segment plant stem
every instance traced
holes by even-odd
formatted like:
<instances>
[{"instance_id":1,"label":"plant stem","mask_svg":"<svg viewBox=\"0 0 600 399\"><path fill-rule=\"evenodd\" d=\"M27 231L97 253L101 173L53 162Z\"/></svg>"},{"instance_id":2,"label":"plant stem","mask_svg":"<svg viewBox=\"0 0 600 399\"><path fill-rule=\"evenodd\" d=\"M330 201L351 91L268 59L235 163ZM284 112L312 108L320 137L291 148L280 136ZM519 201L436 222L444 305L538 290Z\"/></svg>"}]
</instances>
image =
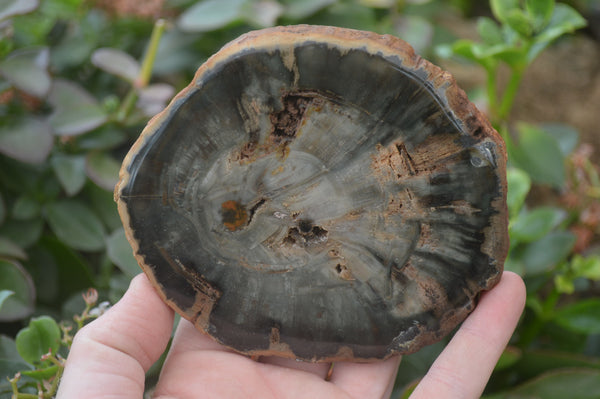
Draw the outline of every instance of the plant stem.
<instances>
[{"instance_id":1,"label":"plant stem","mask_svg":"<svg viewBox=\"0 0 600 399\"><path fill-rule=\"evenodd\" d=\"M487 75L486 88L488 104L490 114L493 121L497 121L496 120L498 113L497 93L496 84L496 77L497 69L495 66L491 66L485 68Z\"/></svg>"},{"instance_id":2,"label":"plant stem","mask_svg":"<svg viewBox=\"0 0 600 399\"><path fill-rule=\"evenodd\" d=\"M524 328L520 338L520 347L524 349L530 346L533 341L538 335L547 322L551 321L554 316L554 308L560 296L560 294L554 285L552 290L542 305L542 314L537 316L534 320Z\"/></svg>"},{"instance_id":3,"label":"plant stem","mask_svg":"<svg viewBox=\"0 0 600 399\"><path fill-rule=\"evenodd\" d=\"M155 24L153 29L148 47L143 59L141 69L136 84L138 88L146 87L150 79L160 41L166 26L165 20L159 19Z\"/></svg>"},{"instance_id":4,"label":"plant stem","mask_svg":"<svg viewBox=\"0 0 600 399\"><path fill-rule=\"evenodd\" d=\"M142 61L140 71L138 76L122 103L120 108L117 113L116 119L120 122L124 122L132 112L138 99L138 90L144 88L148 85L152 72L160 40L164 32L166 25L165 21L163 19L159 19L155 24L153 29L148 47Z\"/></svg>"},{"instance_id":5,"label":"plant stem","mask_svg":"<svg viewBox=\"0 0 600 399\"><path fill-rule=\"evenodd\" d=\"M524 68L513 68L508 84L503 94L497 115L496 115L498 123L502 123L507 121L509 114L511 110L519 87L523 76L523 72Z\"/></svg>"},{"instance_id":6,"label":"plant stem","mask_svg":"<svg viewBox=\"0 0 600 399\"><path fill-rule=\"evenodd\" d=\"M49 398L50 398L54 397L58 389L58 386L61 378L64 371L64 365L61 364L59 367L57 372L51 384L51 388L50 389L47 393Z\"/></svg>"},{"instance_id":7,"label":"plant stem","mask_svg":"<svg viewBox=\"0 0 600 399\"><path fill-rule=\"evenodd\" d=\"M18 373L11 379L7 377L7 379L9 382L11 386L12 391L12 395L11 398L18 399L40 399L37 397L39 396L34 394L20 393L19 390L17 383L20 379L22 374Z\"/></svg>"}]
</instances>

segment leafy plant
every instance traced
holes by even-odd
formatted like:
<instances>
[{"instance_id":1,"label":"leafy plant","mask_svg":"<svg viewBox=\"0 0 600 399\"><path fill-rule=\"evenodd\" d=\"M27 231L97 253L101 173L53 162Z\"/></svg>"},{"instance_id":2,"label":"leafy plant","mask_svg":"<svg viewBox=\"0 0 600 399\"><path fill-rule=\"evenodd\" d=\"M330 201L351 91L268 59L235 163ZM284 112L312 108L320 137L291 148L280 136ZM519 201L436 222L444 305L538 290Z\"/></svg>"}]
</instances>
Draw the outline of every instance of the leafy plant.
<instances>
[{"instance_id":1,"label":"leafy plant","mask_svg":"<svg viewBox=\"0 0 600 399\"><path fill-rule=\"evenodd\" d=\"M128 277L138 272L124 266L134 263L132 253L120 250L122 242L109 237L124 238L111 192L117 180L122 150L144 122L174 94L174 88L166 83L149 84L160 37L164 31L164 20L158 21L140 63L122 50L110 47L115 42L121 42L122 37L106 37L104 31L111 22L108 17L81 0L64 1L50 0L40 3L30 0L13 0L0 14L7 29L2 30L0 64L0 116L0 218L0 256L5 258L2 264L6 276L15 276L1 282L8 287L15 287L0 311L0 321L23 319L34 311L34 301L52 306L63 302L70 296L92 285L109 291L113 265L121 268ZM139 41L146 41L153 24L144 22ZM122 93L122 99L113 94Z\"/></svg>"},{"instance_id":2,"label":"leafy plant","mask_svg":"<svg viewBox=\"0 0 600 399\"><path fill-rule=\"evenodd\" d=\"M549 187L568 196L573 175L569 176L568 162L577 145L578 133L569 126L557 124L532 125L511 120L511 111L524 73L538 55L556 39L585 25L585 20L570 6L550 0L490 0L491 9L496 19L482 17L478 20L477 29L482 41L459 40L452 45L441 48L441 54L447 51L479 64L486 72L486 98L491 120L505 140L509 159L508 186L509 229L511 244L505 268L522 274L528 287L527 311L513 338L513 346L507 348L492 377L487 390L505 391L486 397L499 398L518 396L550 398L559 397L593 397L600 388L597 378L599 359L582 357L586 340L595 340L600 330L600 301L595 298L585 299L586 287L600 279L600 256L574 254L577 237L570 227L577 218L577 212L564 206L528 200L530 191L539 186ZM586 168L587 178L584 183L588 195L595 192L597 171L587 160ZM505 87L499 90L499 72L502 64L510 73ZM536 378L512 390L506 388L508 383L523 382L532 377ZM569 394L564 392L563 387L569 387Z\"/></svg>"},{"instance_id":3,"label":"leafy plant","mask_svg":"<svg viewBox=\"0 0 600 399\"><path fill-rule=\"evenodd\" d=\"M68 319L82 290L95 286L100 297L117 301L139 269L123 231L112 196L122 158L145 124L172 96L190 81L196 68L222 45L248 30L282 24L304 23L343 26L397 35L407 40L422 54L432 54L431 48L449 36L439 22L457 5L472 12L482 4L474 1L410 0L167 0L162 8L129 1L39 0L8 0L0 4L0 321L14 339L0 334L0 374L11 377L0 384L0 397L52 397L74 332L55 320ZM509 161L508 188L511 246L505 268L523 275L528 287L527 311L488 385L488 397L588 397L599 390L600 301L591 294L600 277L600 256L581 252L600 227L600 177L584 146L578 147L579 135L572 127L559 124L534 125L512 120L511 111L526 69L551 43L584 26L586 22L572 6L550 0L490 0L493 18L481 17L477 24L480 41L462 40L436 48L479 64L486 73L485 90L489 117L506 142ZM441 342L403 359L396 390L398 397L405 397L444 346ZM554 194L556 201L533 201L531 194L542 187ZM93 315L90 295L80 316L75 330ZM500 78L502 71L509 71L506 85Z\"/></svg>"},{"instance_id":4,"label":"leafy plant","mask_svg":"<svg viewBox=\"0 0 600 399\"><path fill-rule=\"evenodd\" d=\"M86 306L82 313L73 317L74 323L63 322L59 323L49 316L43 316L31 319L27 327L21 329L14 340L4 336L0 337L0 363L3 371L7 373L6 381L0 381L0 395L10 392L13 399L46 398L52 398L56 393L61 376L64 369L65 356L71 345L73 336L86 322L99 316L108 308L108 302L103 302L96 307L98 296L97 290L91 289L83 297Z\"/></svg>"},{"instance_id":5,"label":"leafy plant","mask_svg":"<svg viewBox=\"0 0 600 399\"><path fill-rule=\"evenodd\" d=\"M498 127L507 121L524 72L534 60L550 43L566 33L572 32L586 25L585 19L575 10L568 5L560 3L556 4L554 0L529 0L522 2L518 0L491 0L490 4L493 13L498 22L486 17L481 17L478 21L477 28L482 42L476 42L469 40L458 40L452 47L453 52L476 62L484 68L487 74L487 97L490 116ZM500 64L506 64L510 70L510 77L508 83L502 93L498 93L498 73Z\"/></svg>"}]
</instances>

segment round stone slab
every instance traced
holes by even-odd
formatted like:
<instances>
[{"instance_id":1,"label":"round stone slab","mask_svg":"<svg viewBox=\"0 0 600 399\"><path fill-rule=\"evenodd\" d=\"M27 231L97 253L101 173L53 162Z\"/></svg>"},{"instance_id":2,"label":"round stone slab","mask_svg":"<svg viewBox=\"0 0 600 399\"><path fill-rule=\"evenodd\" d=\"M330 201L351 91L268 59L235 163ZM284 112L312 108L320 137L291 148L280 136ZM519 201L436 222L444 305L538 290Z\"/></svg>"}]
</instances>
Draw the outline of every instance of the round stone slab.
<instances>
[{"instance_id":1,"label":"round stone slab","mask_svg":"<svg viewBox=\"0 0 600 399\"><path fill-rule=\"evenodd\" d=\"M445 336L474 309L480 291L490 289L499 280L508 246L505 172L506 156L503 141L448 74L416 55L408 44L391 36L331 27L291 26L251 32L225 46L200 67L190 85L175 97L169 106L150 121L124 161L115 195L123 223L137 260L164 300L186 319L224 345L250 355L276 355L314 361L382 359L396 353L410 353Z\"/></svg>"}]
</instances>

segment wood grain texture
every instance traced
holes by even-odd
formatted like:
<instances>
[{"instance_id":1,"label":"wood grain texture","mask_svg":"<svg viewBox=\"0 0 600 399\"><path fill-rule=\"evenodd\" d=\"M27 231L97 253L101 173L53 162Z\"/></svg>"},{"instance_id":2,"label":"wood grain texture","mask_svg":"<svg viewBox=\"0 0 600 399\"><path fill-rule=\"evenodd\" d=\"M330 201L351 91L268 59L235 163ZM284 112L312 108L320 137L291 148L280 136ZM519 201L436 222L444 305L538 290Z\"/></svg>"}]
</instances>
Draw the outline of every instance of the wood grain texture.
<instances>
[{"instance_id":1,"label":"wood grain texture","mask_svg":"<svg viewBox=\"0 0 600 399\"><path fill-rule=\"evenodd\" d=\"M201 66L192 83L150 122L124 161L115 196L135 257L167 303L225 346L250 355L277 355L312 361L352 360L365 361L385 358L395 353L410 353L445 336L474 309L479 292L492 288L499 280L508 247L506 197L506 156L503 141L448 74L416 55L408 45L397 38L341 28L294 25L251 32L230 43Z\"/></svg>"}]
</instances>

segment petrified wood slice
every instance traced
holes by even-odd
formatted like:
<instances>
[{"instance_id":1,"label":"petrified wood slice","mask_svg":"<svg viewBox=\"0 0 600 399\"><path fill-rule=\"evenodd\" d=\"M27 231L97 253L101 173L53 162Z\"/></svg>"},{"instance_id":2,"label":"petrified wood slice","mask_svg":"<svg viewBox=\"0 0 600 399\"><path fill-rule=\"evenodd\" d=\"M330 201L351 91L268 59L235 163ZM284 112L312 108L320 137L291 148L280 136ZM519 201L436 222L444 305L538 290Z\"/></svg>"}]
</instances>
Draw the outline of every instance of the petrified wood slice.
<instances>
[{"instance_id":1,"label":"petrified wood slice","mask_svg":"<svg viewBox=\"0 0 600 399\"><path fill-rule=\"evenodd\" d=\"M315 361L381 359L395 353L410 353L445 336L473 310L479 293L490 288L499 280L507 249L505 151L501 139L446 72L415 55L411 47L395 37L332 27L296 26L253 31L227 45L200 67L192 83L150 122L125 159L115 196L131 244L139 263L167 303L221 343L246 354L277 355Z\"/></svg>"}]
</instances>

